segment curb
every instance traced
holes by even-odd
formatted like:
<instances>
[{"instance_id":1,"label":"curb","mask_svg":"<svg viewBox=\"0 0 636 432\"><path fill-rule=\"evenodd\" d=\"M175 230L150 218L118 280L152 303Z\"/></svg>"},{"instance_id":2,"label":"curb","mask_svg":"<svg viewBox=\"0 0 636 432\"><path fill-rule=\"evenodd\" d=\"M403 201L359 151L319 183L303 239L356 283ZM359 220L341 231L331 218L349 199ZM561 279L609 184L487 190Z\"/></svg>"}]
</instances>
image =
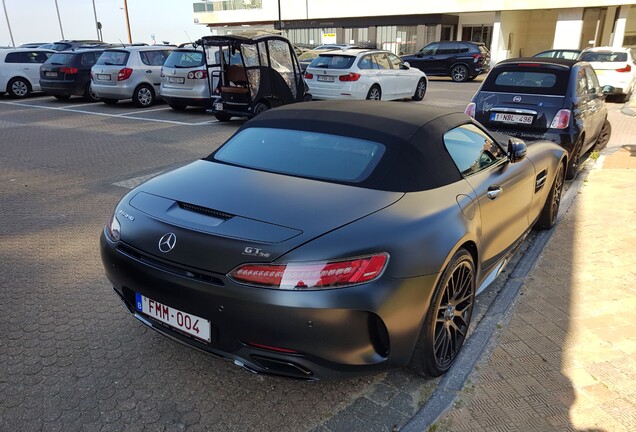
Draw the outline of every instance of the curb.
<instances>
[{"instance_id":1,"label":"curb","mask_svg":"<svg viewBox=\"0 0 636 432\"><path fill-rule=\"evenodd\" d=\"M404 432L419 432L426 431L449 409L464 387L475 366L484 359L488 346L499 341L495 334L499 327L508 323L519 292L529 274L533 269L544 248L551 238L565 214L569 209L591 170L602 163L602 157L594 164L586 164L564 194L561 203L555 227L551 230L538 233L533 242L528 248L511 272L502 289L488 309L486 313L462 348L452 367L443 377L435 390L428 400L408 422L399 431Z\"/></svg>"}]
</instances>

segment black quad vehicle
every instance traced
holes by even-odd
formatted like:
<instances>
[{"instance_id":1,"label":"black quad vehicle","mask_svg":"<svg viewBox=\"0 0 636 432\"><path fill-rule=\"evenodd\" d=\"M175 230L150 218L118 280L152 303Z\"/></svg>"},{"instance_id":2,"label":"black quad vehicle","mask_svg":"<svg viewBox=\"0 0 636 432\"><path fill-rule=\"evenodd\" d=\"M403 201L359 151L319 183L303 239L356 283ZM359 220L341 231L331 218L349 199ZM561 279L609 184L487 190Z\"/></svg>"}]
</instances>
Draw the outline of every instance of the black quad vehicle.
<instances>
[{"instance_id":1,"label":"black quad vehicle","mask_svg":"<svg viewBox=\"0 0 636 432\"><path fill-rule=\"evenodd\" d=\"M311 99L303 79L301 69L292 44L284 37L272 34L257 34L252 36L242 35L207 36L195 41L195 46L201 46L205 49L211 100L211 111L219 121L228 121L234 116L251 118L266 110L279 106Z\"/></svg>"}]
</instances>

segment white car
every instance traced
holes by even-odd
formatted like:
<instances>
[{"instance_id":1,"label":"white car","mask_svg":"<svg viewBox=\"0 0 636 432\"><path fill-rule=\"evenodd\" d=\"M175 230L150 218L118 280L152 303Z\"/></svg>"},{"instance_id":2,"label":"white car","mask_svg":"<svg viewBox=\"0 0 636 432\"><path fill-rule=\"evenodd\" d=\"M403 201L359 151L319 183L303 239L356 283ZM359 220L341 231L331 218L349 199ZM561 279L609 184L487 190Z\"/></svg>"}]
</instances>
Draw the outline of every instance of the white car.
<instances>
[{"instance_id":1,"label":"white car","mask_svg":"<svg viewBox=\"0 0 636 432\"><path fill-rule=\"evenodd\" d=\"M151 106L155 103L161 82L161 69L166 59L174 48L169 46L126 46L128 47L114 48L105 50L91 70L92 84L93 91L100 100L107 104L114 104L123 99L131 99L136 106L143 108Z\"/></svg>"},{"instance_id":2,"label":"white car","mask_svg":"<svg viewBox=\"0 0 636 432\"><path fill-rule=\"evenodd\" d=\"M428 81L425 73L416 68L412 68L393 53L384 50L351 49L343 51L334 51L326 52L317 57L306 69L305 80L313 99L343 99L348 100L359 99L390 100L408 98L418 101L422 100L427 90Z\"/></svg>"},{"instance_id":3,"label":"white car","mask_svg":"<svg viewBox=\"0 0 636 432\"><path fill-rule=\"evenodd\" d=\"M625 101L628 101L636 87L636 66L633 49L628 48L600 47L585 49L580 55L579 60L585 61L591 64L595 71L601 86L609 85L615 88L613 94L623 95Z\"/></svg>"},{"instance_id":4,"label":"white car","mask_svg":"<svg viewBox=\"0 0 636 432\"><path fill-rule=\"evenodd\" d=\"M6 93L15 98L24 98L34 91L40 91L40 66L56 51L30 48L20 48L16 49L0 49L0 95Z\"/></svg>"}]
</instances>

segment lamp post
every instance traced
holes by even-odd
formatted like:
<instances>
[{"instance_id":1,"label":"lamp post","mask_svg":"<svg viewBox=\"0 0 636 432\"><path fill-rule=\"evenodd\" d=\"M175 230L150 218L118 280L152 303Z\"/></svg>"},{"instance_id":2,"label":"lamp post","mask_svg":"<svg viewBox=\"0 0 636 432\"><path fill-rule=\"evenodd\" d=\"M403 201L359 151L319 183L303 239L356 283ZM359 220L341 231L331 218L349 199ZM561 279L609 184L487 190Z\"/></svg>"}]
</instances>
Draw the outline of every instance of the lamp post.
<instances>
[{"instance_id":1,"label":"lamp post","mask_svg":"<svg viewBox=\"0 0 636 432\"><path fill-rule=\"evenodd\" d=\"M127 3L127 0L124 0L124 9L126 21L128 38L129 43L132 44L132 40L131 33L129 18Z\"/></svg>"},{"instance_id":2,"label":"lamp post","mask_svg":"<svg viewBox=\"0 0 636 432\"><path fill-rule=\"evenodd\" d=\"M2 3L3 3L3 7L7 23L7 25L9 32L11 40L12 46L15 47L15 44L12 33L6 8L5 0L3 0Z\"/></svg>"},{"instance_id":3,"label":"lamp post","mask_svg":"<svg viewBox=\"0 0 636 432\"><path fill-rule=\"evenodd\" d=\"M101 41L102 40L100 36L100 28L101 26L99 22L98 22L95 4L95 0L92 0L92 3L94 12L95 26L96 24L97 39Z\"/></svg>"},{"instance_id":4,"label":"lamp post","mask_svg":"<svg viewBox=\"0 0 636 432\"><path fill-rule=\"evenodd\" d=\"M62 40L64 40L65 39L63 31L62 23L57 0L55 0L55 4L57 13L58 20L60 28Z\"/></svg>"}]
</instances>

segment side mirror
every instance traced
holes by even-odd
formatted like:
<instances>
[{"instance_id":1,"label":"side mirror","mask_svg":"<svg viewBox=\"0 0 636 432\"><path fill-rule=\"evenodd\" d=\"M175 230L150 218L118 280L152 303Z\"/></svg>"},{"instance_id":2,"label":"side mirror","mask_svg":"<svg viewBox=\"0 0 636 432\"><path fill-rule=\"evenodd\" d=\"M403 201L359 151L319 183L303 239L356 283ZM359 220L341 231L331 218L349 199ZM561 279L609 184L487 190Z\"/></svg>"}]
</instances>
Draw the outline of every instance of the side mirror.
<instances>
[{"instance_id":1,"label":"side mirror","mask_svg":"<svg viewBox=\"0 0 636 432\"><path fill-rule=\"evenodd\" d=\"M602 87L602 93L608 95L606 94L611 94L615 92L615 87L614 87L610 85L606 85Z\"/></svg>"},{"instance_id":2,"label":"side mirror","mask_svg":"<svg viewBox=\"0 0 636 432\"><path fill-rule=\"evenodd\" d=\"M423 57L423 53L421 52L417 52L416 55L416 57L420 58Z\"/></svg>"},{"instance_id":3,"label":"side mirror","mask_svg":"<svg viewBox=\"0 0 636 432\"><path fill-rule=\"evenodd\" d=\"M508 142L508 158L511 163L515 163L520 161L524 159L526 155L527 151L527 146L525 142L519 139L515 138L510 138Z\"/></svg>"},{"instance_id":4,"label":"side mirror","mask_svg":"<svg viewBox=\"0 0 636 432\"><path fill-rule=\"evenodd\" d=\"M409 62L404 62L403 65L402 65L404 69L410 69L410 65Z\"/></svg>"}]
</instances>

